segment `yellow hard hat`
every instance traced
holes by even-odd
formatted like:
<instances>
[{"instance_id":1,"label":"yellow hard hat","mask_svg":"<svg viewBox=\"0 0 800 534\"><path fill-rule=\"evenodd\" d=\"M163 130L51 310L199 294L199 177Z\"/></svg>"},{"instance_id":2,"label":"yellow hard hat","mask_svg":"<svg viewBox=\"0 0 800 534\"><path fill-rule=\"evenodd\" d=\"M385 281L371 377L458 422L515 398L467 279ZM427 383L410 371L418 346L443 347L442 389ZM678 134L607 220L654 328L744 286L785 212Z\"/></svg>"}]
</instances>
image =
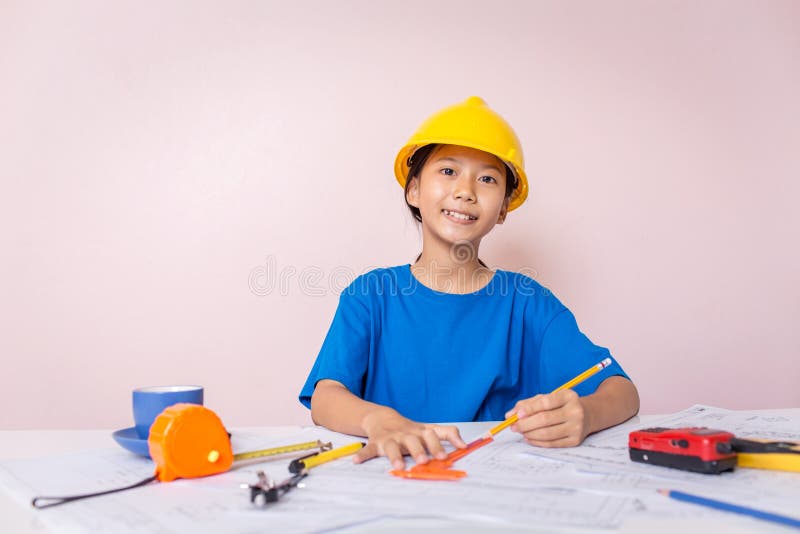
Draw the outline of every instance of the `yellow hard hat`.
<instances>
[{"instance_id":1,"label":"yellow hard hat","mask_svg":"<svg viewBox=\"0 0 800 534\"><path fill-rule=\"evenodd\" d=\"M395 160L395 176L400 185L405 187L409 171L409 160L417 149L430 144L448 144L469 147L493 154L509 166L517 177L517 186L513 192L508 207L508 211L515 209L526 200L528 192L528 184L525 172L522 148L518 138L508 123L479 97L473 96L460 103L444 108L431 116L423 123L399 152Z\"/></svg>"}]
</instances>

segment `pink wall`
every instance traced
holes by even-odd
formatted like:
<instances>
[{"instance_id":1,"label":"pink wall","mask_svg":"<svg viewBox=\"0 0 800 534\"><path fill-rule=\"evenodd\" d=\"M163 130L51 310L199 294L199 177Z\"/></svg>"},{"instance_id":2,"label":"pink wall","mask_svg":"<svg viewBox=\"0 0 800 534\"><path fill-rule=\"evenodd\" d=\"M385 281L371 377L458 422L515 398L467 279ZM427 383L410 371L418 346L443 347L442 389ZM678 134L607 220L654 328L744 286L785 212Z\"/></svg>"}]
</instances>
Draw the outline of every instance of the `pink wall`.
<instances>
[{"instance_id":1,"label":"pink wall","mask_svg":"<svg viewBox=\"0 0 800 534\"><path fill-rule=\"evenodd\" d=\"M328 328L342 284L371 266L410 262L420 244L391 173L394 153L426 114L472 94L480 95L512 122L524 142L532 185L531 199L489 237L481 254L490 264L507 269L532 269L575 313L584 331L619 358L640 387L643 413L673 411L698 402L733 408L800 406L800 251L800 157L800 3L794 1L512 2L386 2L341 0L337 2L173 2L145 7L139 2L3 2L0 6L0 349L0 427L122 427L130 425L129 390L139 385L195 382L207 386L207 402L230 425L307 424L309 414L294 400Z\"/></svg>"}]
</instances>

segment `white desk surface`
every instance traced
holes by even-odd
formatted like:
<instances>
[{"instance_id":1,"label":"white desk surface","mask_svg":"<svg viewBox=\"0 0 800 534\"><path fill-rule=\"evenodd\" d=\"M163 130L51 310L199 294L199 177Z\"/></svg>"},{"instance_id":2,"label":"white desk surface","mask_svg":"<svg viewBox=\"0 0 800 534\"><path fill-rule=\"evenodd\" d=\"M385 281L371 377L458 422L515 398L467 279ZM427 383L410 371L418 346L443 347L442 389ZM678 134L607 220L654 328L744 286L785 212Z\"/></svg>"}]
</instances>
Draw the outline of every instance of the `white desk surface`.
<instances>
[{"instance_id":1,"label":"white desk surface","mask_svg":"<svg viewBox=\"0 0 800 534\"><path fill-rule=\"evenodd\" d=\"M130 454L121 450L112 439L110 430L0 430L0 462L81 452L100 449L119 449L120 454ZM706 517L681 518L677 517L642 517L626 520L615 532L629 533L634 532L671 533L678 531L691 532L715 529L726 532L796 532L796 530L729 514L716 512ZM606 529L566 527L508 527L495 524L477 524L466 520L417 517L408 518L389 517L386 521L347 527L346 532L405 532L409 530L436 532L472 532L492 530L519 532L610 532ZM27 533L42 533L50 531L41 518L41 514L56 512L58 508L49 510L36 510L24 505L0 486L0 515L3 525L2 532ZM301 427L282 427L232 429L234 435L238 433L259 434L276 439L297 435ZM460 427L465 438L478 435L490 427L491 423L461 423ZM800 408L751 412L789 417L798 423L797 428L800 433ZM634 418L630 423L642 429L663 417L653 415ZM265 514L259 528L269 532L270 518Z\"/></svg>"}]
</instances>

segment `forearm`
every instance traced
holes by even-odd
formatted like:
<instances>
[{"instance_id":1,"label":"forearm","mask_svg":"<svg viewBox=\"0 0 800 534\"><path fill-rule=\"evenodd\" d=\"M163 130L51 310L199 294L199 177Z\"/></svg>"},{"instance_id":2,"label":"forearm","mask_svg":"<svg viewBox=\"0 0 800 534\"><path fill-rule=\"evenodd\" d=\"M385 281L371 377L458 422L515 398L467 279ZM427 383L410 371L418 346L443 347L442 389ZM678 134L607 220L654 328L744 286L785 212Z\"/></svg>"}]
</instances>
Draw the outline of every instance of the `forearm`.
<instances>
[{"instance_id":1,"label":"forearm","mask_svg":"<svg viewBox=\"0 0 800 534\"><path fill-rule=\"evenodd\" d=\"M321 380L317 384L311 399L311 416L315 424L321 425L335 431L353 435L368 436L367 427L369 421L377 417L391 415L399 415L394 409L363 400L350 392L347 388L340 383L332 380Z\"/></svg>"},{"instance_id":2,"label":"forearm","mask_svg":"<svg viewBox=\"0 0 800 534\"><path fill-rule=\"evenodd\" d=\"M589 434L605 429L623 422L637 414L639 409L639 398L637 389L631 381L621 376L612 376L602 382L593 394L580 398L589 421Z\"/></svg>"}]
</instances>

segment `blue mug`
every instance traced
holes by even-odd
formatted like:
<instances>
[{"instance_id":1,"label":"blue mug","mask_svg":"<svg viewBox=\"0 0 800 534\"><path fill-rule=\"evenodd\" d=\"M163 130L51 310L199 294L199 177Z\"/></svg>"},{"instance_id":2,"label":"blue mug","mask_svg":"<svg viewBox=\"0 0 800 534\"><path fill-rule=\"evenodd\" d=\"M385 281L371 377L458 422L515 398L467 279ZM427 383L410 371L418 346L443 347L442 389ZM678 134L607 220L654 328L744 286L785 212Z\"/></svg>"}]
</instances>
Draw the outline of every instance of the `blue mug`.
<instances>
[{"instance_id":1,"label":"blue mug","mask_svg":"<svg viewBox=\"0 0 800 534\"><path fill-rule=\"evenodd\" d=\"M184 403L203 404L203 390L202 386L186 385L178 385L174 386L157 386L138 388L133 391L133 412L136 431L140 439L148 439L150 428L156 417L168 407L178 403Z\"/></svg>"}]
</instances>

